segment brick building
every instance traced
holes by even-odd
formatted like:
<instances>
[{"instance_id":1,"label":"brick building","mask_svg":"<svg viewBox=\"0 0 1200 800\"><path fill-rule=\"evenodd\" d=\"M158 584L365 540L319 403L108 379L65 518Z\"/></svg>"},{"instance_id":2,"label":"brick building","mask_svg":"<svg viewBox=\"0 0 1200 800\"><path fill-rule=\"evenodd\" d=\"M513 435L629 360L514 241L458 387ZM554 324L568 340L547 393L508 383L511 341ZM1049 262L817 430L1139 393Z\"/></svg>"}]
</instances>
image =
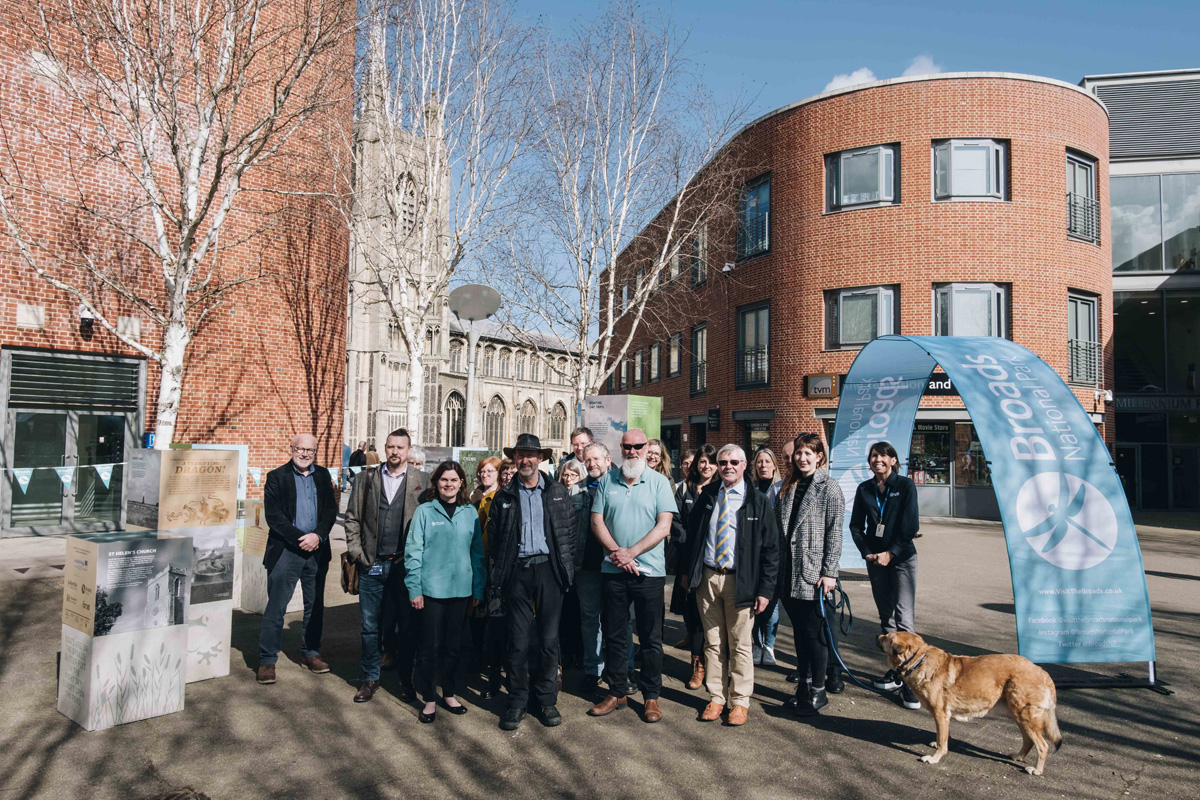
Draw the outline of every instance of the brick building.
<instances>
[{"instance_id":1,"label":"brick building","mask_svg":"<svg viewBox=\"0 0 1200 800\"><path fill-rule=\"evenodd\" d=\"M344 382L347 231L324 201L285 201L271 193L242 192L221 234L222 250L216 260L218 274L251 277L205 318L188 351L175 442L248 444L250 465L269 469L287 461L289 437L298 432L316 433L320 444L318 463L340 465ZM155 363L88 318L79 303L37 276L17 255L12 238L0 235L0 464L0 537L120 528L122 521L125 460L154 428L159 371ZM25 3L9 3L0 8L0 111L5 123L7 177L17 168L36 172L43 184L88 192L96 202L118 208L132 195L130 177L115 170L82 166L42 140L72 109L58 97L46 70L71 69L70 63L51 63L36 45L19 13ZM274 163L246 176L251 190L308 191L332 185L329 131L351 124L352 104L348 94L292 136ZM158 347L163 333L138 306L97 286L94 300L131 338ZM33 202L20 209L33 237L54 244L75 236L100 238L95 229L78 229L79 219ZM163 292L161 268L137 246L100 253L150 296ZM323 65L347 83L354 69L352 36ZM91 464L116 464L107 485ZM69 486L51 467L76 467ZM35 468L23 490L13 470ZM249 103L268 103L266 89L248 96ZM249 483L251 497L262 490Z\"/></svg>"},{"instance_id":2,"label":"brick building","mask_svg":"<svg viewBox=\"0 0 1200 800\"><path fill-rule=\"evenodd\" d=\"M1112 441L1112 416L1103 394L1111 384L1112 282L1108 205L1108 118L1104 106L1081 88L1054 80L1006 73L949 73L893 79L827 92L774 111L749 124L732 139L746 177L737 202L737 225L709 224L671 278L690 283L699 312L677 317L674 331L645 330L606 390L663 397L663 437L673 455L706 442L779 447L802 430L831 436L839 382L863 344L882 334L1005 336L1037 353L1068 382L1107 440ZM918 414L909 471L920 485L923 513L978 517L999 516L975 428L945 376L931 383ZM638 247L630 247L620 263L622 281L635 281Z\"/></svg>"}]
</instances>

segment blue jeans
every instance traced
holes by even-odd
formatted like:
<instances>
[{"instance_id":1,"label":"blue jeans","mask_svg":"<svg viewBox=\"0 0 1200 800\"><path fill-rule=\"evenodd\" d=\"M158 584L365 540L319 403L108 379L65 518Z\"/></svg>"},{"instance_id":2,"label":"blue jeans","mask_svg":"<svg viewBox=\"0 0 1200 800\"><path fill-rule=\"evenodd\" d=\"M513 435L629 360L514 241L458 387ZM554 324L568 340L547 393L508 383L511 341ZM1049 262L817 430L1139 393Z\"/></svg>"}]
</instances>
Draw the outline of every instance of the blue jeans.
<instances>
[{"instance_id":1,"label":"blue jeans","mask_svg":"<svg viewBox=\"0 0 1200 800\"><path fill-rule=\"evenodd\" d=\"M303 557L285 549L268 574L268 602L263 616L259 645L259 665L276 665L282 642L284 617L287 606L294 592L297 581L301 584L304 606L302 624L301 653L306 658L319 655L321 632L323 625L323 602L324 580L328 565L319 562L319 556Z\"/></svg>"},{"instance_id":2,"label":"blue jeans","mask_svg":"<svg viewBox=\"0 0 1200 800\"><path fill-rule=\"evenodd\" d=\"M395 561L379 561L381 575L371 576L368 569L358 565L361 626L361 680L379 681L382 652L386 649L397 657L401 682L407 686L411 681L414 652L411 624L412 618L408 605L409 599L403 583L402 571Z\"/></svg>"},{"instance_id":3,"label":"blue jeans","mask_svg":"<svg viewBox=\"0 0 1200 800\"><path fill-rule=\"evenodd\" d=\"M604 664L602 625L602 617L603 605L601 591L601 571L577 571L575 578L575 587L578 594L582 624L584 669L584 674L598 677L603 674ZM633 672L634 653L633 630L634 623L631 612L628 637L629 671Z\"/></svg>"},{"instance_id":4,"label":"blue jeans","mask_svg":"<svg viewBox=\"0 0 1200 800\"><path fill-rule=\"evenodd\" d=\"M754 643L760 647L774 648L780 619L780 604L778 600L772 600L765 611L755 617L753 636Z\"/></svg>"}]
</instances>

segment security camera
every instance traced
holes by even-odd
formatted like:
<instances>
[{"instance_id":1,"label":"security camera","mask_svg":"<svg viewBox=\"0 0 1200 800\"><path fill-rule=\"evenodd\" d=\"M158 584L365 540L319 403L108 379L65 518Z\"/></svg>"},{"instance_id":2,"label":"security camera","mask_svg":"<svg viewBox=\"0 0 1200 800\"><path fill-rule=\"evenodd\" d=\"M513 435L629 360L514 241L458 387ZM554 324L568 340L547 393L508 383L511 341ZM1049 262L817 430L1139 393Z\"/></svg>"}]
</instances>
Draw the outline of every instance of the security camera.
<instances>
[{"instance_id":1,"label":"security camera","mask_svg":"<svg viewBox=\"0 0 1200 800\"><path fill-rule=\"evenodd\" d=\"M722 271L727 273L733 270L735 265L731 262L727 262L722 266Z\"/></svg>"}]
</instances>

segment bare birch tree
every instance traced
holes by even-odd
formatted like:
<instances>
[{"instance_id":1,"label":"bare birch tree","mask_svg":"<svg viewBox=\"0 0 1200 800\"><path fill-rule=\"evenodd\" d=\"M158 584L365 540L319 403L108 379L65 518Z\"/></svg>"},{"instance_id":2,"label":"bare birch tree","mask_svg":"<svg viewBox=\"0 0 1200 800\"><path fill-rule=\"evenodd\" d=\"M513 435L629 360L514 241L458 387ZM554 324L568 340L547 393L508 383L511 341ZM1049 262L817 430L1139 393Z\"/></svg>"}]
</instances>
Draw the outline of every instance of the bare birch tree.
<instances>
[{"instance_id":1,"label":"bare birch tree","mask_svg":"<svg viewBox=\"0 0 1200 800\"><path fill-rule=\"evenodd\" d=\"M541 73L544 107L539 115L530 173L535 183L536 212L506 246L513 269L509 270L504 321L515 335L532 328L553 332L577 351L564 378L575 390L577 407L622 363L639 331L686 315L691 293L681 291L695 259L703 259L707 229L728 227L739 176L732 153L722 148L745 114L745 104L722 109L708 96L682 51L686 40L667 20L652 22L642 17L633 4L615 3L593 25L577 30L564 43L547 47Z\"/></svg>"},{"instance_id":2,"label":"bare birch tree","mask_svg":"<svg viewBox=\"0 0 1200 800\"><path fill-rule=\"evenodd\" d=\"M347 0L20 0L5 11L18 21L16 45L27 57L32 79L19 88L0 89L0 118L4 150L0 165L0 220L18 258L42 279L68 296L101 326L160 367L155 445L163 449L173 442L189 346L201 324L238 286L260 277L258 268L230 267L222 255L256 235L270 223L249 221L246 205L261 215L265 203L239 200L254 189L252 177L286 151L289 141L311 119L345 100L349 79L334 70L338 55L353 47L356 8ZM144 341L118 323L118 313L144 314L161 334Z\"/></svg>"},{"instance_id":3,"label":"bare birch tree","mask_svg":"<svg viewBox=\"0 0 1200 800\"><path fill-rule=\"evenodd\" d=\"M352 235L352 291L369 303L380 304L398 337L408 366L406 427L415 441L421 441L425 337L437 306L457 270L505 227L503 220L515 202L509 180L531 124L525 47L529 32L514 22L512 7L503 0L379 0L371 10L365 64L361 74L357 140L353 146L355 186L343 207Z\"/></svg>"}]
</instances>

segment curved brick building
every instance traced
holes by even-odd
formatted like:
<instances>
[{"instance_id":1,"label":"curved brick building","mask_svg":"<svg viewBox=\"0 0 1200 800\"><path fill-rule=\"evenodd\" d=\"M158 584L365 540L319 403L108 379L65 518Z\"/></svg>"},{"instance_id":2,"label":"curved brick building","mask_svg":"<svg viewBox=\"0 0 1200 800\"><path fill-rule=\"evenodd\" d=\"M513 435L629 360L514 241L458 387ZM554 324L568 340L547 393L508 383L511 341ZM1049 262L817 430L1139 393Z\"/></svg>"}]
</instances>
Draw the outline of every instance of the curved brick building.
<instances>
[{"instance_id":1,"label":"curved brick building","mask_svg":"<svg viewBox=\"0 0 1200 800\"><path fill-rule=\"evenodd\" d=\"M1111 375L1112 285L1108 214L1108 116L1101 102L1076 86L1045 78L997 73L958 73L900 78L825 93L779 109L746 126L733 140L746 177L738 207L738 230L705 230L693 251L690 288L702 313L679 321L674 332L646 331L608 390L662 396L664 438L673 452L705 442L779 447L801 430L831 435L838 385L862 345L881 334L1004 336L1034 350L1065 378L1108 440L1112 439L1103 393ZM922 404L909 472L921 487L923 513L978 517L997 516L990 478L973 427L952 386L942 381L930 387ZM636 270L631 258L621 268Z\"/></svg>"}]
</instances>

